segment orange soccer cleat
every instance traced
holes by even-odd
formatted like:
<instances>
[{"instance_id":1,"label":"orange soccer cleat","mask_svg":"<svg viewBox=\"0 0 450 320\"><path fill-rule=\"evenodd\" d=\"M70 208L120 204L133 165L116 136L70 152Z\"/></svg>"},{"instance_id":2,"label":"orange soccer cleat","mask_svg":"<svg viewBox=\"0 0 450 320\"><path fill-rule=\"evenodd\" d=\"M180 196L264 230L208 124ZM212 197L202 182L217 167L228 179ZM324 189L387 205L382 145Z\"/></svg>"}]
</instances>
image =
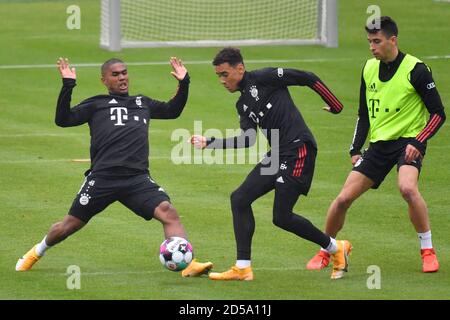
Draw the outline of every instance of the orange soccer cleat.
<instances>
[{"instance_id":1,"label":"orange soccer cleat","mask_svg":"<svg viewBox=\"0 0 450 320\"><path fill-rule=\"evenodd\" d=\"M328 266L328 265L330 261L330 255L327 251L321 250L319 250L319 251L307 264L306 268L309 270L320 270Z\"/></svg>"},{"instance_id":2,"label":"orange soccer cleat","mask_svg":"<svg viewBox=\"0 0 450 320\"><path fill-rule=\"evenodd\" d=\"M182 271L182 277L193 277L200 276L204 274L206 274L212 269L213 265L211 262L201 263L196 261L196 259L193 259L191 263L183 270Z\"/></svg>"},{"instance_id":3,"label":"orange soccer cleat","mask_svg":"<svg viewBox=\"0 0 450 320\"><path fill-rule=\"evenodd\" d=\"M253 280L253 274L252 269L251 267L241 268L243 269L236 267L238 266L233 266L230 270L220 273L211 273L209 274L209 278L213 280L240 280L249 281Z\"/></svg>"},{"instance_id":4,"label":"orange soccer cleat","mask_svg":"<svg viewBox=\"0 0 450 320\"><path fill-rule=\"evenodd\" d=\"M436 254L433 248L429 248L431 249L421 249L422 265L422 271L425 273L437 272L439 269L439 262L438 262Z\"/></svg>"},{"instance_id":5,"label":"orange soccer cleat","mask_svg":"<svg viewBox=\"0 0 450 320\"><path fill-rule=\"evenodd\" d=\"M352 249L352 246L350 242L346 240L340 240L336 241L337 249L336 253L332 254L333 264L333 270L331 274L331 279L338 279L342 278L345 272L347 272L348 264L348 257Z\"/></svg>"}]
</instances>

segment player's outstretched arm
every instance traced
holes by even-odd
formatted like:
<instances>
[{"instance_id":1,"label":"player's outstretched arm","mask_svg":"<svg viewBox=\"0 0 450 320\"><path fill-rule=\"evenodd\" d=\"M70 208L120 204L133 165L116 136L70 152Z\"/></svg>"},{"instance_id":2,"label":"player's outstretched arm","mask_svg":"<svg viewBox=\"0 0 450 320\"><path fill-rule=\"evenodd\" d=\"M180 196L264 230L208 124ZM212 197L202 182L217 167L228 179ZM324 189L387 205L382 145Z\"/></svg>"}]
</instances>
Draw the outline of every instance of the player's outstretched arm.
<instances>
[{"instance_id":1,"label":"player's outstretched arm","mask_svg":"<svg viewBox=\"0 0 450 320\"><path fill-rule=\"evenodd\" d=\"M175 57L170 57L170 64L173 70L171 73L179 82L176 94L172 97L170 101L166 102L161 102L153 100L150 110L151 114L151 118L156 119L174 119L179 117L183 110L186 104L188 96L190 82L188 73L186 68L183 64L181 60Z\"/></svg>"},{"instance_id":2,"label":"player's outstretched arm","mask_svg":"<svg viewBox=\"0 0 450 320\"><path fill-rule=\"evenodd\" d=\"M206 148L213 149L242 148L246 148L250 147L255 144L257 134L256 129L250 128L246 130L241 130L241 134L237 136L229 137L224 139L212 137L208 138L200 135L192 135L190 139L190 143L196 148L201 149Z\"/></svg>"},{"instance_id":3,"label":"player's outstretched arm","mask_svg":"<svg viewBox=\"0 0 450 320\"><path fill-rule=\"evenodd\" d=\"M70 68L68 58L63 58L61 57L57 59L57 67L60 73L62 78L76 79L76 71L74 67Z\"/></svg>"},{"instance_id":4,"label":"player's outstretched arm","mask_svg":"<svg viewBox=\"0 0 450 320\"><path fill-rule=\"evenodd\" d=\"M316 79L318 80L312 85L309 87L312 89L318 94L321 96L322 100L326 102L326 106L322 108L324 110L331 113L336 114L340 113L343 109L343 105L339 100L327 87L320 79Z\"/></svg>"},{"instance_id":5,"label":"player's outstretched arm","mask_svg":"<svg viewBox=\"0 0 450 320\"><path fill-rule=\"evenodd\" d=\"M176 79L180 81L184 79L187 73L188 72L186 68L183 64L181 60L176 57L171 57L170 59L170 63L172 67L173 71L171 73Z\"/></svg>"},{"instance_id":6,"label":"player's outstretched arm","mask_svg":"<svg viewBox=\"0 0 450 320\"><path fill-rule=\"evenodd\" d=\"M70 105L71 101L72 90L76 85L76 73L75 68L70 68L68 58L57 58L57 67L62 79L63 85L59 94L56 108L55 121L56 125L63 127L67 127L80 125L89 121L92 113L94 111L93 104L96 101L92 99L87 99L80 104L71 109Z\"/></svg>"}]
</instances>

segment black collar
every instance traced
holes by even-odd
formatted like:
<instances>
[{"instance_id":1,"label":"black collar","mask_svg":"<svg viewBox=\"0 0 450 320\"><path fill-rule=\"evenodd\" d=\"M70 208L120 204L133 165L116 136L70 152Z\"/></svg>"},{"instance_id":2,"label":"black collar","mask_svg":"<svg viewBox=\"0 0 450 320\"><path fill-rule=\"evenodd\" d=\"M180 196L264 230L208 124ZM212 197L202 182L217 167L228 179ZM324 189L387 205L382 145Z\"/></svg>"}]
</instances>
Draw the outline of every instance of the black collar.
<instances>
[{"instance_id":1,"label":"black collar","mask_svg":"<svg viewBox=\"0 0 450 320\"><path fill-rule=\"evenodd\" d=\"M381 64L389 70L393 70L392 69L396 70L399 66L405 56L405 55L403 52L399 51L397 56L393 61L386 63L385 63L381 61Z\"/></svg>"},{"instance_id":2,"label":"black collar","mask_svg":"<svg viewBox=\"0 0 450 320\"><path fill-rule=\"evenodd\" d=\"M249 75L247 71L245 71L242 79L238 84L239 91L243 92L243 91L245 88L248 81L248 76L249 78L248 74Z\"/></svg>"},{"instance_id":3,"label":"black collar","mask_svg":"<svg viewBox=\"0 0 450 320\"><path fill-rule=\"evenodd\" d=\"M113 93L109 92L109 95L114 96L127 97L129 96L128 92L126 93Z\"/></svg>"}]
</instances>

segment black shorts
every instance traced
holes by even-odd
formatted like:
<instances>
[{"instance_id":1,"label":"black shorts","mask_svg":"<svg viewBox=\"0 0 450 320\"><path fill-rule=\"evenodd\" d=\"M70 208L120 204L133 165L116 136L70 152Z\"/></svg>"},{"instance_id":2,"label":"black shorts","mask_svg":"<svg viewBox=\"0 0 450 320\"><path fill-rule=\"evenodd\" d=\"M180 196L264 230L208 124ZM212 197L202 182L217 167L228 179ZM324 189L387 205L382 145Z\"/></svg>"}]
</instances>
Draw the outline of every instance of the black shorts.
<instances>
[{"instance_id":1,"label":"black shorts","mask_svg":"<svg viewBox=\"0 0 450 320\"><path fill-rule=\"evenodd\" d=\"M289 197L296 200L302 194L307 195L311 185L314 173L316 155L317 151L315 147L304 143L301 147L285 152L275 160L270 154L261 161L249 174L239 189L253 200L274 189L281 198Z\"/></svg>"},{"instance_id":2,"label":"black shorts","mask_svg":"<svg viewBox=\"0 0 450 320\"><path fill-rule=\"evenodd\" d=\"M287 154L280 157L280 167L275 179L276 189L278 189L292 192L307 195L311 187L315 166L315 161L317 153L317 149L309 144L305 144L297 149L293 149L291 155Z\"/></svg>"},{"instance_id":3,"label":"black shorts","mask_svg":"<svg viewBox=\"0 0 450 320\"><path fill-rule=\"evenodd\" d=\"M368 149L364 151L363 155L354 166L352 170L363 174L374 182L373 189L377 189L394 166L397 164L397 172L401 165L410 165L416 167L420 171L422 164L422 159L417 159L408 164L405 161L405 151L406 147L413 138L399 138L401 139L390 141L381 141L370 144Z\"/></svg>"},{"instance_id":4,"label":"black shorts","mask_svg":"<svg viewBox=\"0 0 450 320\"><path fill-rule=\"evenodd\" d=\"M148 174L143 174L131 176L108 178L91 173L86 178L71 206L69 214L87 223L93 216L102 211L113 202L118 201L135 213L147 220L152 219L156 207L163 201L170 201L169 197L161 187L152 180Z\"/></svg>"}]
</instances>

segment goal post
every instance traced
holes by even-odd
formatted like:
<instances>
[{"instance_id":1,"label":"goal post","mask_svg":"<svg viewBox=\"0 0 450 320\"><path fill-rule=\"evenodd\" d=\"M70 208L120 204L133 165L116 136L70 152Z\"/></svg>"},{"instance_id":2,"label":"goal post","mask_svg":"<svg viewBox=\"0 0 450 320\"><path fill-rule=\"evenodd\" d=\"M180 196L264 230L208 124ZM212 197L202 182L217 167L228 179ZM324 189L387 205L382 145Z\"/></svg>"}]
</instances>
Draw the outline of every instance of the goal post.
<instances>
[{"instance_id":1,"label":"goal post","mask_svg":"<svg viewBox=\"0 0 450 320\"><path fill-rule=\"evenodd\" d=\"M101 0L101 25L100 46L111 51L119 51L124 48L166 47L173 46L196 47L260 45L323 45L327 47L338 47L337 0L149 0Z\"/></svg>"}]
</instances>

